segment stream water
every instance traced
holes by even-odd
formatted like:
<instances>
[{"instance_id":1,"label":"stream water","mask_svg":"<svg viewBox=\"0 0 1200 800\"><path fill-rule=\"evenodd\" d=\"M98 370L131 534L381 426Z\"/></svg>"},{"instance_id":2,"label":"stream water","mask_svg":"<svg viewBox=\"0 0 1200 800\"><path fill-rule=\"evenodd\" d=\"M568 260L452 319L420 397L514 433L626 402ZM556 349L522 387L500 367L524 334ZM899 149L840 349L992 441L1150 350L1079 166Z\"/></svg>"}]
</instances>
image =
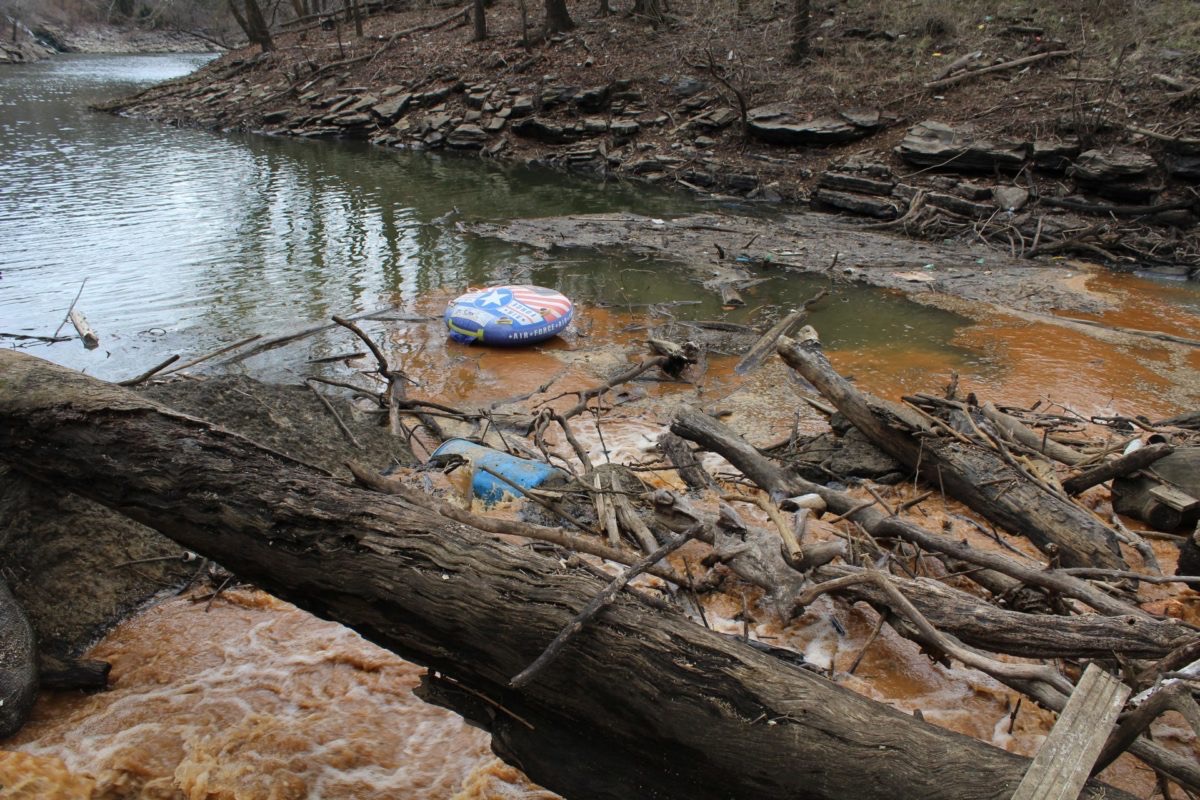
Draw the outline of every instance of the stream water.
<instances>
[{"instance_id":1,"label":"stream water","mask_svg":"<svg viewBox=\"0 0 1200 800\"><path fill-rule=\"evenodd\" d=\"M435 315L456 292L491 281L521 279L558 288L578 301L581 320L576 338L537 350L477 354L447 343L438 324L390 331L390 341L431 394L458 400L503 397L527 391L560 368L557 354L631 341L644 304L672 301L678 318L756 322L765 308L798 303L821 287L817 279L773 278L743 291L748 306L730 313L680 265L649 262L628 254L578 254L556 259L461 234L455 221L620 210L666 217L696 210L697 200L470 159L196 131L91 113L86 104L190 72L203 56L150 56L69 56L0 72L0 334L51 336L74 300L102 338L97 349L3 337L2 343L111 380L136 375L174 352L193 357L242 338L390 304ZM237 592L205 611L184 599L169 602L120 626L92 654L113 661L113 690L92 698L44 693L31 724L14 741L0 743L0 797L209 798L538 798L546 795L488 756L485 736L409 695L420 670L338 628L253 592ZM1179 404L1160 398L1166 377L1145 363L1169 358L1154 347L1118 348L1053 327L998 316L975 322L877 291L842 290L812 318L834 360L875 391L934 390L955 370L972 387L1022 403L1045 397L1087 412L1171 414ZM927 719L1029 753L1045 732L1037 712L1024 712L1015 728L1007 724L1010 695L995 683L946 674L912 655L910 644L884 636L849 686L922 710ZM1123 300L1107 322L1195 337L1200 297L1194 288L1079 268L1094 291ZM852 616L841 640L822 622L787 630L811 659L842 666L870 635L870 620ZM286 377L306 360L354 348L340 331L307 340L304 354L259 359L254 374ZM729 361L716 360L713 374L733 383ZM1194 354L1172 365L1193 374L1200 366ZM861 677L882 674L886 692Z\"/></svg>"}]
</instances>

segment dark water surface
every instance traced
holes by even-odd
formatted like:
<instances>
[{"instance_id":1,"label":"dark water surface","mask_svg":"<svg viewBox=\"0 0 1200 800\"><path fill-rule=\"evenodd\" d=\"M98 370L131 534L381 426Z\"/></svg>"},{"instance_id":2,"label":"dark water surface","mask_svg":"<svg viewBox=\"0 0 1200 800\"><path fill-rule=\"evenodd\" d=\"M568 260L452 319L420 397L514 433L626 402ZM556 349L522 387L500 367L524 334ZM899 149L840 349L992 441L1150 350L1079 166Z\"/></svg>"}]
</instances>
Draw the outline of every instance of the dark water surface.
<instances>
[{"instance_id":1,"label":"dark water surface","mask_svg":"<svg viewBox=\"0 0 1200 800\"><path fill-rule=\"evenodd\" d=\"M101 348L88 352L77 341L28 349L34 353L106 378L127 377L176 352L191 356L251 334L276 332L300 324L393 303L412 304L432 292L440 295L492 280L525 278L561 289L578 301L632 304L670 300L700 300L679 310L680 317L710 318L721 313L714 294L687 280L685 270L623 256L573 255L553 265L504 245L461 235L454 221L617 211L667 216L696 210L698 204L686 197L566 177L558 173L467 158L382 150L358 144L298 141L198 131L90 112L87 105L190 72L207 60L197 55L68 56L0 72L0 332L48 335L57 329L85 277L87 282L78 305L101 336ZM818 319L826 341L845 347L888 341L945 349L961 319L867 291L853 303L836 304ZM780 278L747 290L749 306L803 299L816 289L812 281Z\"/></svg>"}]
</instances>

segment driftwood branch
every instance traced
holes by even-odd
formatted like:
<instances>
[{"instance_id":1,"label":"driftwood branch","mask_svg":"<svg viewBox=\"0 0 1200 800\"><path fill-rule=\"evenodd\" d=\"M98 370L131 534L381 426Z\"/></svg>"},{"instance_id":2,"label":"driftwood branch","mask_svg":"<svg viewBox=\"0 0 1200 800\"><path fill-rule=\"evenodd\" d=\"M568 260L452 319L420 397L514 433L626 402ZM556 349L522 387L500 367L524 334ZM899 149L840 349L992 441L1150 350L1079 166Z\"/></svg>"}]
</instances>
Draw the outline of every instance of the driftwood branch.
<instances>
[{"instance_id":1,"label":"driftwood branch","mask_svg":"<svg viewBox=\"0 0 1200 800\"><path fill-rule=\"evenodd\" d=\"M1025 536L1067 566L1086 566L1126 569L1114 532L1088 511L1039 482L1031 480L1002 449L997 454L994 441L984 447L961 443L960 437L943 436L911 408L883 401L857 390L834 369L815 342L798 343L784 339L778 350L783 359L831 401L872 443L925 478L932 487L941 488L993 522L1014 534Z\"/></svg>"},{"instance_id":2,"label":"driftwood branch","mask_svg":"<svg viewBox=\"0 0 1200 800\"><path fill-rule=\"evenodd\" d=\"M1174 447L1165 443L1158 443L1136 449L1136 450L1086 470L1062 482L1063 489L1070 495L1077 495L1092 487L1116 478L1131 474L1149 466L1158 460L1174 452Z\"/></svg>"},{"instance_id":3,"label":"driftwood branch","mask_svg":"<svg viewBox=\"0 0 1200 800\"><path fill-rule=\"evenodd\" d=\"M1041 53L986 67L962 73L938 80L929 81L924 84L925 89L939 89L984 75L1013 69L1046 60L1074 55L1074 50L1059 50Z\"/></svg>"}]
</instances>

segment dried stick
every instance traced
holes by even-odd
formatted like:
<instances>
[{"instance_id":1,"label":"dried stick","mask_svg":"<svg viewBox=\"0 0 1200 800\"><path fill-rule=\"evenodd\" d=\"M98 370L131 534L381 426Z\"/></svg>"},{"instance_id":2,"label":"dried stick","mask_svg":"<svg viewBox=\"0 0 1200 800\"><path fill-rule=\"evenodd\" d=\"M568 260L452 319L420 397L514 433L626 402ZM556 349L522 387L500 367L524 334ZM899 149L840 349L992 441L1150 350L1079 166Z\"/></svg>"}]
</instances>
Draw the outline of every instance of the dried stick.
<instances>
[{"instance_id":1,"label":"dried stick","mask_svg":"<svg viewBox=\"0 0 1200 800\"><path fill-rule=\"evenodd\" d=\"M1182 583L1200 585L1200 576L1178 575L1174 576L1152 575L1131 571L1096 568L1058 568L1059 572L1080 577L1122 579L1131 579L1152 584Z\"/></svg>"},{"instance_id":2,"label":"dried stick","mask_svg":"<svg viewBox=\"0 0 1200 800\"><path fill-rule=\"evenodd\" d=\"M943 79L926 82L923 88L930 89L939 89L986 74L1012 69L1052 58L1059 58L1074 55L1074 50L1056 50L1025 57L979 69L961 73Z\"/></svg>"},{"instance_id":3,"label":"dried stick","mask_svg":"<svg viewBox=\"0 0 1200 800\"><path fill-rule=\"evenodd\" d=\"M57 339L61 330L66 324L69 321L71 313L74 309L77 302L80 297L88 279L85 277L82 282L76 295L69 307L65 315L63 320L55 331L52 338Z\"/></svg>"},{"instance_id":4,"label":"dried stick","mask_svg":"<svg viewBox=\"0 0 1200 800\"><path fill-rule=\"evenodd\" d=\"M249 350L230 357L221 363L224 365L234 364L254 356L328 330L336 327L334 323L327 323L313 326L265 340ZM352 320L371 319L393 310L393 306L387 306L345 318ZM429 320L423 317L416 317L404 321L419 322Z\"/></svg>"},{"instance_id":5,"label":"dried stick","mask_svg":"<svg viewBox=\"0 0 1200 800\"><path fill-rule=\"evenodd\" d=\"M614 492L610 497L610 501L615 511L619 523L634 536L643 550L648 553L653 552L658 544L653 534L638 515L627 497L619 493Z\"/></svg>"},{"instance_id":6,"label":"dried stick","mask_svg":"<svg viewBox=\"0 0 1200 800\"><path fill-rule=\"evenodd\" d=\"M172 364L179 359L179 355L175 354L156 366L145 372L133 378L118 382L118 386L135 386L147 380L151 377Z\"/></svg>"},{"instance_id":7,"label":"dried stick","mask_svg":"<svg viewBox=\"0 0 1200 800\"><path fill-rule=\"evenodd\" d=\"M611 548L601 542L580 538L557 528L552 528L506 519L477 515L454 506L438 497L407 487L397 479L380 475L348 461L346 465L360 485L382 493L395 495L416 506L428 509L444 517L486 532L518 536L548 542L567 549L584 553L613 562L628 565L637 563L637 553ZM671 570L652 566L647 573L680 586L690 585Z\"/></svg>"},{"instance_id":8,"label":"dried stick","mask_svg":"<svg viewBox=\"0 0 1200 800\"><path fill-rule=\"evenodd\" d=\"M520 689L531 681L559 655L571 637L580 632L586 623L594 617L605 607L615 601L616 596L628 582L694 538L702 526L695 525L690 529L677 536L634 564L609 583L607 587L593 598L575 618L563 628L546 649L527 667L509 681L509 688Z\"/></svg>"},{"instance_id":9,"label":"dried stick","mask_svg":"<svg viewBox=\"0 0 1200 800\"><path fill-rule=\"evenodd\" d=\"M1172 453L1175 449L1168 443L1157 443L1140 448L1112 460L1104 462L1062 482L1063 489L1070 495L1075 496L1092 487L1112 479L1133 473Z\"/></svg>"},{"instance_id":10,"label":"dried stick","mask_svg":"<svg viewBox=\"0 0 1200 800\"><path fill-rule=\"evenodd\" d=\"M308 379L305 384L321 402L333 417L341 430L351 443L358 449L362 449L362 445L356 438L328 399L321 393L316 388L312 380Z\"/></svg>"},{"instance_id":11,"label":"dried stick","mask_svg":"<svg viewBox=\"0 0 1200 800\"><path fill-rule=\"evenodd\" d=\"M225 346L217 350L191 360L169 370L163 373L164 376L176 373L192 367L233 350L236 350L261 338L261 334L256 334L233 344Z\"/></svg>"},{"instance_id":12,"label":"dried stick","mask_svg":"<svg viewBox=\"0 0 1200 800\"><path fill-rule=\"evenodd\" d=\"M891 607L914 625L925 642L936 647L965 665L979 670L998 679L1006 679L1039 682L1069 697L1073 687L1071 683L1054 669L1040 664L1036 665L999 662L969 649L955 638L937 630L895 586L882 572L868 568L860 572L814 585L795 598L796 608L803 608L822 594L862 583L873 583L887 595Z\"/></svg>"},{"instance_id":13,"label":"dried stick","mask_svg":"<svg viewBox=\"0 0 1200 800\"><path fill-rule=\"evenodd\" d=\"M635 366L617 375L598 386L578 392L570 392L557 396L562 397L573 394L580 398L578 403L570 409L560 415L564 419L569 419L582 413L587 410L589 401L606 393L618 385L630 381L654 368L664 366L670 362L670 358L663 356L657 356L645 359ZM544 401L543 405L552 401L558 397Z\"/></svg>"},{"instance_id":14,"label":"dried stick","mask_svg":"<svg viewBox=\"0 0 1200 800\"><path fill-rule=\"evenodd\" d=\"M1200 737L1200 710L1186 685L1179 682L1163 687L1152 695L1133 711L1129 713L1109 738L1094 765L1090 775L1096 775L1110 764L1135 741L1144 730L1165 711L1174 710L1181 714Z\"/></svg>"},{"instance_id":15,"label":"dried stick","mask_svg":"<svg viewBox=\"0 0 1200 800\"><path fill-rule=\"evenodd\" d=\"M755 505L767 514L777 529L783 542L786 557L790 563L798 563L803 557L803 549L795 531L789 521L784 518L777 505L767 496L757 493L753 495L727 494L721 495L721 499L727 502L747 502Z\"/></svg>"},{"instance_id":16,"label":"dried stick","mask_svg":"<svg viewBox=\"0 0 1200 800\"><path fill-rule=\"evenodd\" d=\"M880 633L884 624L886 623L886 615L879 612L877 621L871 633L847 671L851 676L855 673L870 646L872 645Z\"/></svg>"}]
</instances>

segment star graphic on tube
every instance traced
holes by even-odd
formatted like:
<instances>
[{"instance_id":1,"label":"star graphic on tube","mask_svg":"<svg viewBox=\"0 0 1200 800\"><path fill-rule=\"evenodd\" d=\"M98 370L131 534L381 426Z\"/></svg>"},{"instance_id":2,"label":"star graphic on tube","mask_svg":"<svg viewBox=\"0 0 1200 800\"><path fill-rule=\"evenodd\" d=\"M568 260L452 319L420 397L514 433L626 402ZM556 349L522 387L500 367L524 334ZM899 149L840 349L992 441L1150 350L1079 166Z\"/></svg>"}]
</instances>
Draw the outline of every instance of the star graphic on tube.
<instances>
[{"instance_id":1,"label":"star graphic on tube","mask_svg":"<svg viewBox=\"0 0 1200 800\"><path fill-rule=\"evenodd\" d=\"M493 305L500 306L507 302L510 293L502 289L493 289L480 297L477 301L477 305L481 307L485 307Z\"/></svg>"}]
</instances>

